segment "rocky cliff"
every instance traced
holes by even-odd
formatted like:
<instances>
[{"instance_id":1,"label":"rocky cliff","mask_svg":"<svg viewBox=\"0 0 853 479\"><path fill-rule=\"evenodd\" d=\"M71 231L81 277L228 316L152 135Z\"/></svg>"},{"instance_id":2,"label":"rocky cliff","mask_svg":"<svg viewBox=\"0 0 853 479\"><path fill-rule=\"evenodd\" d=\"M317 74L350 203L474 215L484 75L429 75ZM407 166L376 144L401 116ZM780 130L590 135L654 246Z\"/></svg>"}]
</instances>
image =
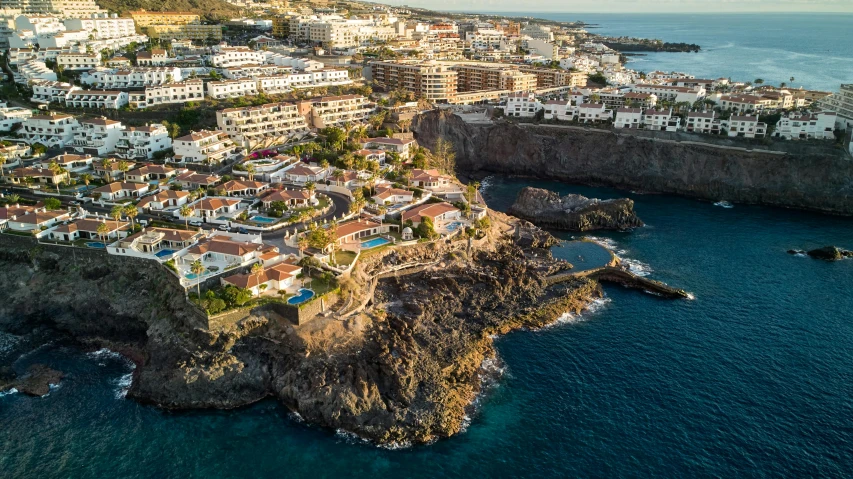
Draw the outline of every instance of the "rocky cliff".
<instances>
[{"instance_id":1,"label":"rocky cliff","mask_svg":"<svg viewBox=\"0 0 853 479\"><path fill-rule=\"evenodd\" d=\"M722 200L814 210L840 214L853 214L853 160L841 150L825 144L788 142L775 144L776 154L741 148L742 144L723 139L713 139L718 145L701 144L695 135L638 131L614 131L542 125L519 125L504 121L491 124L466 123L450 111L432 111L416 117L412 127L420 144L431 147L440 136L453 143L456 151L458 169L464 173L493 173L525 175L571 182L618 187L623 189L676 194L716 201Z\"/></svg>"},{"instance_id":2,"label":"rocky cliff","mask_svg":"<svg viewBox=\"0 0 853 479\"><path fill-rule=\"evenodd\" d=\"M551 258L546 246L551 242L539 231L502 236L515 230L495 216L492 228L496 238L473 248L465 241L431 243L371 256L360 263L352 277L344 281L344 290L367 300L366 308L351 315L320 317L298 327L263 307L246 312L223 329L206 330L206 318L187 302L177 280L157 262L109 255L102 251L41 245L28 238L0 234L0 332L26 337L39 333L32 343L59 338L74 340L92 348L110 347L133 359L138 366L127 397L166 408L234 408L271 395L312 423L351 432L380 443L423 443L460 432L480 385L483 359L493 355L492 336L520 327L544 325L568 311L579 311L602 293L596 281L578 277L555 283L545 279L571 266ZM10 378L12 371L0 371L0 384L19 384L30 376ZM423 265L408 271L383 272L411 264ZM0 364L12 364L13 357L6 355ZM533 227L520 221L521 229Z\"/></svg>"},{"instance_id":3,"label":"rocky cliff","mask_svg":"<svg viewBox=\"0 0 853 479\"><path fill-rule=\"evenodd\" d=\"M515 201L507 212L512 215L532 222L543 227L573 231L587 231L604 229L613 230L624 230L643 226L643 222L634 212L632 200L626 198L606 200L592 199L579 195L571 194L560 197L558 193L543 189L531 187L525 187L519 192Z\"/></svg>"}]
</instances>

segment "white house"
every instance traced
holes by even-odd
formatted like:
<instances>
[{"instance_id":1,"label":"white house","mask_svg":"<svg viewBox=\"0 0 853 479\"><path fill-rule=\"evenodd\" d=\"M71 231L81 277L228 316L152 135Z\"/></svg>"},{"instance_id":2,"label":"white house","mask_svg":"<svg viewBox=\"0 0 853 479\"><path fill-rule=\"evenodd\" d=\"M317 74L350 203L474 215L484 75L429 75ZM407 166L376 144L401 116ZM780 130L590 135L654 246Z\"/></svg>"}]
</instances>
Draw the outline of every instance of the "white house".
<instances>
[{"instance_id":1,"label":"white house","mask_svg":"<svg viewBox=\"0 0 853 479\"><path fill-rule=\"evenodd\" d=\"M152 195L142 198L136 205L141 212L152 211L161 211L173 207L179 207L187 203L190 197L190 193L186 191L182 191L167 189L169 190L162 190Z\"/></svg>"},{"instance_id":2,"label":"white house","mask_svg":"<svg viewBox=\"0 0 853 479\"><path fill-rule=\"evenodd\" d=\"M20 107L2 107L0 110L0 131L7 132L11 131L14 128L33 116L32 110Z\"/></svg>"},{"instance_id":3,"label":"white house","mask_svg":"<svg viewBox=\"0 0 853 479\"><path fill-rule=\"evenodd\" d=\"M285 178L289 181L294 183L301 184L311 181L319 181L325 178L328 173L328 169L324 169L318 166L309 166L302 164L298 164L285 171Z\"/></svg>"},{"instance_id":4,"label":"white house","mask_svg":"<svg viewBox=\"0 0 853 479\"><path fill-rule=\"evenodd\" d=\"M537 111L543 109L542 103L537 100L535 94L531 92L516 92L511 94L507 97L505 111L506 116L523 117L533 117Z\"/></svg>"},{"instance_id":5,"label":"white house","mask_svg":"<svg viewBox=\"0 0 853 479\"><path fill-rule=\"evenodd\" d=\"M44 115L35 115L23 122L22 127L18 132L25 140L28 144L40 143L46 146L61 148L71 144L74 137L74 129L78 126L78 122L72 115L56 113Z\"/></svg>"},{"instance_id":6,"label":"white house","mask_svg":"<svg viewBox=\"0 0 853 479\"><path fill-rule=\"evenodd\" d=\"M411 203L414 199L414 192L404 189L389 187L377 187L375 193L372 197L375 202L379 204L400 204Z\"/></svg>"},{"instance_id":7,"label":"white house","mask_svg":"<svg viewBox=\"0 0 853 479\"><path fill-rule=\"evenodd\" d=\"M192 210L192 217L208 219L214 219L222 215L231 216L238 211L241 200L233 198L213 197L205 197L194 202L189 205ZM182 220L186 219L180 215L180 211L176 210L174 215Z\"/></svg>"},{"instance_id":8,"label":"white house","mask_svg":"<svg viewBox=\"0 0 853 479\"><path fill-rule=\"evenodd\" d=\"M720 132L721 124L714 111L702 112L688 112L685 130L691 132L709 134L717 134Z\"/></svg>"},{"instance_id":9,"label":"white house","mask_svg":"<svg viewBox=\"0 0 853 479\"><path fill-rule=\"evenodd\" d=\"M127 236L130 229L130 224L126 222L113 220L89 218L81 218L70 223L59 225L50 231L49 237L54 240L70 242L80 239L119 239ZM106 225L107 229L106 233L99 233L98 230L101 224Z\"/></svg>"},{"instance_id":10,"label":"white house","mask_svg":"<svg viewBox=\"0 0 853 479\"><path fill-rule=\"evenodd\" d=\"M238 80L226 80L209 82L207 85L207 96L216 99L236 98L246 96L254 96L258 94L257 85L256 81L252 79L240 79Z\"/></svg>"},{"instance_id":11,"label":"white house","mask_svg":"<svg viewBox=\"0 0 853 479\"><path fill-rule=\"evenodd\" d=\"M800 114L792 113L781 118L777 124L773 136L789 139L819 139L830 140L835 138L834 131L837 120L837 113L833 112L821 112L814 114Z\"/></svg>"},{"instance_id":12,"label":"white house","mask_svg":"<svg viewBox=\"0 0 853 479\"><path fill-rule=\"evenodd\" d=\"M404 223L410 221L412 222L412 226L417 227L423 220L423 218L430 218L437 229L440 228L442 223L461 219L461 211L447 202L443 203L428 203L417 206L403 212L402 219Z\"/></svg>"},{"instance_id":13,"label":"white house","mask_svg":"<svg viewBox=\"0 0 853 479\"><path fill-rule=\"evenodd\" d=\"M657 131L677 131L680 126L680 118L672 115L672 110L664 111L660 110L648 109L643 112L643 117L642 121L644 128Z\"/></svg>"},{"instance_id":14,"label":"white house","mask_svg":"<svg viewBox=\"0 0 853 479\"><path fill-rule=\"evenodd\" d=\"M149 185L146 183L114 182L94 189L92 192L98 194L101 200L112 201L128 198L137 198L141 196L149 190Z\"/></svg>"},{"instance_id":15,"label":"white house","mask_svg":"<svg viewBox=\"0 0 853 479\"><path fill-rule=\"evenodd\" d=\"M65 101L67 107L76 108L111 109L119 109L129 103L129 99L128 92L120 91L83 90L70 91L66 96Z\"/></svg>"},{"instance_id":16,"label":"white house","mask_svg":"<svg viewBox=\"0 0 853 479\"><path fill-rule=\"evenodd\" d=\"M606 108L605 104L589 103L582 103L577 106L577 116L579 122L597 122L609 120L612 118L612 112Z\"/></svg>"},{"instance_id":17,"label":"white house","mask_svg":"<svg viewBox=\"0 0 853 479\"><path fill-rule=\"evenodd\" d=\"M96 156L103 156L115 151L115 147L121 136L123 130L123 126L120 121L109 120L105 118L98 118L94 119L83 119L74 130L74 139L72 145L76 152Z\"/></svg>"},{"instance_id":18,"label":"white house","mask_svg":"<svg viewBox=\"0 0 853 479\"><path fill-rule=\"evenodd\" d=\"M202 164L217 164L237 154L241 149L231 140L225 132L218 130L211 131L201 130L175 139L173 143L174 160L178 162Z\"/></svg>"},{"instance_id":19,"label":"white house","mask_svg":"<svg viewBox=\"0 0 853 479\"><path fill-rule=\"evenodd\" d=\"M757 116L744 116L732 115L728 120L721 122L728 130L728 136L732 137L737 136L749 138L764 137L766 134L767 128L765 123L759 122Z\"/></svg>"},{"instance_id":20,"label":"white house","mask_svg":"<svg viewBox=\"0 0 853 479\"><path fill-rule=\"evenodd\" d=\"M119 141L115 145L116 155L124 158L133 159L151 159L156 152L167 150L172 147L172 141L164 125L157 123L136 127L126 127L121 130Z\"/></svg>"},{"instance_id":21,"label":"white house","mask_svg":"<svg viewBox=\"0 0 853 479\"><path fill-rule=\"evenodd\" d=\"M640 108L623 108L617 108L614 124L615 128L639 129L642 125L643 110Z\"/></svg>"},{"instance_id":22,"label":"white house","mask_svg":"<svg viewBox=\"0 0 853 479\"><path fill-rule=\"evenodd\" d=\"M127 172L126 177L128 181L143 183L149 182L153 180L161 180L171 178L177 174L177 169L172 168L161 165L148 164Z\"/></svg>"}]
</instances>

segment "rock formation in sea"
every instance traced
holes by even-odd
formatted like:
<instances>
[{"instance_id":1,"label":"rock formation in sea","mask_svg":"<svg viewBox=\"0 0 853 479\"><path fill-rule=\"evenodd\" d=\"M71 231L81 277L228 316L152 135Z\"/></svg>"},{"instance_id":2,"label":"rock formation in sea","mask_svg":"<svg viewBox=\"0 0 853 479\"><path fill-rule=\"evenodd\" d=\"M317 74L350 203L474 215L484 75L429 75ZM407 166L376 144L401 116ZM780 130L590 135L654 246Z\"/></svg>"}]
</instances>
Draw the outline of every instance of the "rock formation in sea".
<instances>
[{"instance_id":1,"label":"rock formation in sea","mask_svg":"<svg viewBox=\"0 0 853 479\"><path fill-rule=\"evenodd\" d=\"M626 198L605 200L591 199L581 195L569 194L561 197L558 193L544 189L529 187L525 187L519 192L515 201L507 212L512 215L530 221L538 226L572 231L611 230L623 230L643 226L643 223L633 210L634 202Z\"/></svg>"},{"instance_id":2,"label":"rock formation in sea","mask_svg":"<svg viewBox=\"0 0 853 479\"><path fill-rule=\"evenodd\" d=\"M521 175L600 186L608 186L640 191L676 194L712 201L722 198L735 203L762 204L851 215L853 210L853 162L845 151L828 142L776 142L770 146L721 137L639 130L611 130L551 125L518 124L503 120L493 123L468 123L450 110L434 110L416 117L411 127L419 144L432 148L439 137L449 141L455 149L457 171L472 176L492 173Z\"/></svg>"},{"instance_id":3,"label":"rock formation in sea","mask_svg":"<svg viewBox=\"0 0 853 479\"><path fill-rule=\"evenodd\" d=\"M811 257L817 259L821 259L829 261L836 261L844 258L853 257L853 251L842 249L836 246L828 246L820 248L807 251L806 254Z\"/></svg>"}]
</instances>

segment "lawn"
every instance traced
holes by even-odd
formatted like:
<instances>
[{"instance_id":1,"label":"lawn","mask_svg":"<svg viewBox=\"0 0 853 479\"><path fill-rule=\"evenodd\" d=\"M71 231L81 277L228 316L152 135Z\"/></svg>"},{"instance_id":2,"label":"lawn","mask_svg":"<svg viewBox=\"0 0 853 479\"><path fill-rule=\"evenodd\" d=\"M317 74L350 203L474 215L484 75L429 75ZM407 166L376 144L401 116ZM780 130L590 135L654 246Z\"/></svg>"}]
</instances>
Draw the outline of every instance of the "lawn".
<instances>
[{"instance_id":1,"label":"lawn","mask_svg":"<svg viewBox=\"0 0 853 479\"><path fill-rule=\"evenodd\" d=\"M335 259L336 263L340 266L348 266L354 261L356 257L356 253L349 251L335 251Z\"/></svg>"}]
</instances>

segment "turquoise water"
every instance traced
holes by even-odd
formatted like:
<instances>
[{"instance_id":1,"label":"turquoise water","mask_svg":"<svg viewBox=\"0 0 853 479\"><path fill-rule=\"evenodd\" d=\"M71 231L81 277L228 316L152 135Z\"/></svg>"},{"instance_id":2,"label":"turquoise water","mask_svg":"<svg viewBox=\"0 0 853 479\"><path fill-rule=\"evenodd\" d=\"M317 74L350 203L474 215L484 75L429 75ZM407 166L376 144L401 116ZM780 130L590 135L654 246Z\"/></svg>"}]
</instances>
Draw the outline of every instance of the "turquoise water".
<instances>
[{"instance_id":1,"label":"turquoise water","mask_svg":"<svg viewBox=\"0 0 853 479\"><path fill-rule=\"evenodd\" d=\"M250 219L255 222L267 224L275 223L277 220L276 218L272 218L261 216L254 216Z\"/></svg>"},{"instance_id":2,"label":"turquoise water","mask_svg":"<svg viewBox=\"0 0 853 479\"><path fill-rule=\"evenodd\" d=\"M300 304L310 299L315 295L314 291L305 288L301 288L298 292L298 294L291 297L287 300L288 303L294 305Z\"/></svg>"},{"instance_id":3,"label":"turquoise water","mask_svg":"<svg viewBox=\"0 0 853 479\"><path fill-rule=\"evenodd\" d=\"M102 249L106 248L106 244L102 242L87 242L86 245L87 247L92 248L98 249Z\"/></svg>"},{"instance_id":4,"label":"turquoise water","mask_svg":"<svg viewBox=\"0 0 853 479\"><path fill-rule=\"evenodd\" d=\"M380 237L375 238L361 243L361 249L369 249L391 243L388 239Z\"/></svg>"},{"instance_id":5,"label":"turquoise water","mask_svg":"<svg viewBox=\"0 0 853 479\"><path fill-rule=\"evenodd\" d=\"M46 398L30 398L15 394L0 396L0 477L180 478L251 477L524 477L547 478L582 477L850 477L853 466L853 261L829 263L788 255L785 250L835 244L853 248L853 219L742 205L727 209L689 199L535 182L540 186L601 197L630 196L647 227L628 233L595 234L599 241L609 241L638 271L693 292L695 301L668 301L615 286L605 286L607 297L591 311L538 331L518 331L496 340L505 376L485 396L466 433L428 446L388 451L300 422L272 400L235 411L167 412L120 398L131 366L121 359L90 356L52 344L14 365L20 371L32 362L45 362L67 372L67 379ZM495 207L506 208L527 180L485 180L484 196ZM581 254L592 263L593 245L588 250L554 249L569 261Z\"/></svg>"},{"instance_id":6,"label":"turquoise water","mask_svg":"<svg viewBox=\"0 0 853 479\"><path fill-rule=\"evenodd\" d=\"M167 257L175 253L175 250L168 249L165 249L161 250L154 254L159 258L162 258Z\"/></svg>"},{"instance_id":7,"label":"turquoise water","mask_svg":"<svg viewBox=\"0 0 853 479\"><path fill-rule=\"evenodd\" d=\"M849 46L852 40L853 14L833 14L813 13L791 14L766 13L756 14L641 14L539 13L527 11L516 15L532 16L560 21L582 21L600 25L588 31L605 35L656 38L671 42L697 43L702 47L700 53L653 53L633 57L627 66L635 70L648 72L656 70L685 72L700 78L729 77L737 81L751 81L760 78L771 84L788 83L788 87L837 91L840 84L853 81L853 49ZM465 6L466 11L472 11L475 7Z\"/></svg>"}]
</instances>

